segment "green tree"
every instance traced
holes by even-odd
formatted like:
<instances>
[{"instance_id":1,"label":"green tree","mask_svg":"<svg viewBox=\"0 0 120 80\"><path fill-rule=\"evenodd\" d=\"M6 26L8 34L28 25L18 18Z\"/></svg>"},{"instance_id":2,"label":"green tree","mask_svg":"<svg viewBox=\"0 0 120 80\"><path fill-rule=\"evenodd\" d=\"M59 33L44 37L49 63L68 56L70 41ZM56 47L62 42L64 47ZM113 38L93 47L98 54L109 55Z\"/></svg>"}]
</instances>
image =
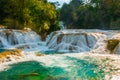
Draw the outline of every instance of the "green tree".
<instances>
[{"instance_id":1,"label":"green tree","mask_svg":"<svg viewBox=\"0 0 120 80\"><path fill-rule=\"evenodd\" d=\"M64 22L68 29L69 28L90 28L107 29L120 29L120 14L119 16L120 12L120 0L91 0L91 1L87 3L83 2L83 0L72 0L69 4L65 4L61 9L60 14L60 20L64 21Z\"/></svg>"},{"instance_id":2,"label":"green tree","mask_svg":"<svg viewBox=\"0 0 120 80\"><path fill-rule=\"evenodd\" d=\"M59 13L56 9L54 4L47 2L47 0L0 0L0 19L1 17L0 23L8 26L8 28L19 29L23 29L25 27L29 27L31 28L40 34L45 34L49 33L49 32L54 30L59 29L58 22L58 13ZM51 29L52 28L54 29Z\"/></svg>"},{"instance_id":3,"label":"green tree","mask_svg":"<svg viewBox=\"0 0 120 80\"><path fill-rule=\"evenodd\" d=\"M74 22L76 22L78 18L77 14L77 10L79 6L83 4L82 0L72 0L69 4L65 4L67 3L63 4L63 5L60 12L60 20L64 21L65 25L69 28L71 28L74 27L75 29L74 25L75 26ZM71 26L72 26L73 27L71 27Z\"/></svg>"}]
</instances>

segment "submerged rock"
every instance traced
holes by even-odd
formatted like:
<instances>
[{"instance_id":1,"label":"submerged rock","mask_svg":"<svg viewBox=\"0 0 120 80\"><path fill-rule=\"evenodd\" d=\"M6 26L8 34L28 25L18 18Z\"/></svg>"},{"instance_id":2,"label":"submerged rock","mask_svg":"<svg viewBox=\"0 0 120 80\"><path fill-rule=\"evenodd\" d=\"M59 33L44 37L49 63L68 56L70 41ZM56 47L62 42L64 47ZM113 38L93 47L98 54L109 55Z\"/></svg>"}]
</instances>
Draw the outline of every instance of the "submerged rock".
<instances>
[{"instance_id":1,"label":"submerged rock","mask_svg":"<svg viewBox=\"0 0 120 80\"><path fill-rule=\"evenodd\" d=\"M22 74L18 76L24 77L35 76L39 76L39 73L31 73L27 74Z\"/></svg>"},{"instance_id":2,"label":"submerged rock","mask_svg":"<svg viewBox=\"0 0 120 80\"><path fill-rule=\"evenodd\" d=\"M45 54L40 53L36 53L36 56L44 56Z\"/></svg>"}]
</instances>

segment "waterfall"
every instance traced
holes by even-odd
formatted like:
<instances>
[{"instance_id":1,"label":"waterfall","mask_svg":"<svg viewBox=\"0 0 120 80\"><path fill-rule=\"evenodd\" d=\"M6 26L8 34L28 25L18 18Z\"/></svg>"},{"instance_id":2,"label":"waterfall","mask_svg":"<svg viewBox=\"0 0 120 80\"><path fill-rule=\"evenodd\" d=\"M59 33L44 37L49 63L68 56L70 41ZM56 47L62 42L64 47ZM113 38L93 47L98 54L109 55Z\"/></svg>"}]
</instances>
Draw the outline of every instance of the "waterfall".
<instances>
[{"instance_id":1,"label":"waterfall","mask_svg":"<svg viewBox=\"0 0 120 80\"><path fill-rule=\"evenodd\" d=\"M112 39L120 39L119 35L120 37L120 35L119 31L113 31L107 30L109 31L105 30L107 31L101 30L93 30L87 29L89 30L79 29L81 30L77 29L78 30L72 29L67 29L69 30L64 30L52 32L48 37L46 43L47 41L47 45L50 49L54 49L59 51L76 52L85 52L92 51L96 52L98 51L102 53L102 51L106 51L107 40ZM119 48L117 52L119 53Z\"/></svg>"},{"instance_id":2,"label":"waterfall","mask_svg":"<svg viewBox=\"0 0 120 80\"><path fill-rule=\"evenodd\" d=\"M35 32L30 30L31 31L20 30L6 29L1 29L0 32L0 48L2 49L3 48L7 48L5 49L10 48L15 48L26 49L30 49L31 48L32 49L37 47L38 46L45 45L43 41L42 43L40 36Z\"/></svg>"},{"instance_id":3,"label":"waterfall","mask_svg":"<svg viewBox=\"0 0 120 80\"><path fill-rule=\"evenodd\" d=\"M4 29L0 29L0 49L16 48L21 49L25 51L39 51L54 50L60 52L88 52L90 51L96 53L106 53L108 52L106 48L107 42L107 40L112 39L119 39L120 41L120 33L119 31L105 30L98 30L86 29L88 30L82 29L69 29L57 31L52 32L47 38L45 42L41 41L41 39L39 35L35 32L31 30L22 30ZM120 45L118 45L115 52L120 53L119 47L120 49Z\"/></svg>"}]
</instances>

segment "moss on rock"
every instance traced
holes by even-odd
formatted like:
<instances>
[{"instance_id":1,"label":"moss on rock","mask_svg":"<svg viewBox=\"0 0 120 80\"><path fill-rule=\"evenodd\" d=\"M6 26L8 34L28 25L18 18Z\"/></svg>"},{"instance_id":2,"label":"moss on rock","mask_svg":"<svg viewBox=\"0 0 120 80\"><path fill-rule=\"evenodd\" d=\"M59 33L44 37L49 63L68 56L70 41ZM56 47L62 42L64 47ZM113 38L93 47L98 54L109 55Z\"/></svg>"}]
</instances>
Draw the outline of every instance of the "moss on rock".
<instances>
[{"instance_id":1,"label":"moss on rock","mask_svg":"<svg viewBox=\"0 0 120 80\"><path fill-rule=\"evenodd\" d=\"M107 49L111 51L112 52L113 52L119 43L120 41L119 39L109 39L107 42Z\"/></svg>"},{"instance_id":2,"label":"moss on rock","mask_svg":"<svg viewBox=\"0 0 120 80\"><path fill-rule=\"evenodd\" d=\"M40 53L36 53L36 56L44 56L45 54Z\"/></svg>"}]
</instances>

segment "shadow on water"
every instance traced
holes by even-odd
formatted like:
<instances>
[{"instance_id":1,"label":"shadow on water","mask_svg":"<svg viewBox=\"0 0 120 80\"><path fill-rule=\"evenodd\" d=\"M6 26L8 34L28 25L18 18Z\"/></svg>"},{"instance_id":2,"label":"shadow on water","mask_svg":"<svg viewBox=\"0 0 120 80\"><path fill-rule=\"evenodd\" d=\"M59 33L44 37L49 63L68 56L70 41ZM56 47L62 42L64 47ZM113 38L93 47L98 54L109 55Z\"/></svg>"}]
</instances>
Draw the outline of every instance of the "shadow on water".
<instances>
[{"instance_id":1,"label":"shadow on water","mask_svg":"<svg viewBox=\"0 0 120 80\"><path fill-rule=\"evenodd\" d=\"M6 49L0 49L0 53L5 51L9 51Z\"/></svg>"},{"instance_id":2,"label":"shadow on water","mask_svg":"<svg viewBox=\"0 0 120 80\"><path fill-rule=\"evenodd\" d=\"M62 51L52 50L48 50L46 51L40 51L40 53L48 55L51 54L59 54L72 53L76 53L71 51L70 52L68 51Z\"/></svg>"},{"instance_id":3,"label":"shadow on water","mask_svg":"<svg viewBox=\"0 0 120 80\"><path fill-rule=\"evenodd\" d=\"M11 65L11 68L2 72L0 72L0 80L104 80L104 72L99 67L99 66L93 63L89 63L88 61L74 58L70 57L66 57L65 61L68 61L69 66L67 68L56 66L52 66L50 67L42 65L43 64L36 61L33 61L23 62ZM60 63L55 63L58 64Z\"/></svg>"},{"instance_id":4,"label":"shadow on water","mask_svg":"<svg viewBox=\"0 0 120 80\"><path fill-rule=\"evenodd\" d=\"M45 51L41 51L40 53L47 54L55 54L60 53L58 51L54 50L49 50Z\"/></svg>"}]
</instances>

